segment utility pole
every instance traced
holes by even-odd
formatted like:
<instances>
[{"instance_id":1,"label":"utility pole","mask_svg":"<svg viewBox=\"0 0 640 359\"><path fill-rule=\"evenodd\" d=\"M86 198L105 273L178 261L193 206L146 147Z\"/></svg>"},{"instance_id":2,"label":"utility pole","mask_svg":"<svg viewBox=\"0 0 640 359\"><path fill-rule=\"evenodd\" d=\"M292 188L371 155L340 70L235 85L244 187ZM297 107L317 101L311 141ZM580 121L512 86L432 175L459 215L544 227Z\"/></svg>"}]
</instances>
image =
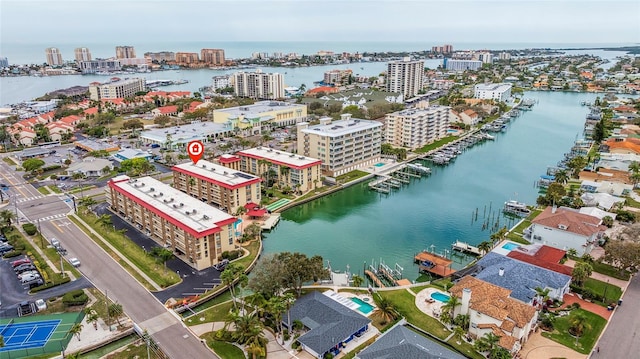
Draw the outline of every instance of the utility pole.
<instances>
[{"instance_id":1,"label":"utility pole","mask_svg":"<svg viewBox=\"0 0 640 359\"><path fill-rule=\"evenodd\" d=\"M105 304L107 311L106 309L107 315L107 323L109 327L109 331L111 331L111 327L109 309L109 303L108 294L108 290L105 290Z\"/></svg>"}]
</instances>

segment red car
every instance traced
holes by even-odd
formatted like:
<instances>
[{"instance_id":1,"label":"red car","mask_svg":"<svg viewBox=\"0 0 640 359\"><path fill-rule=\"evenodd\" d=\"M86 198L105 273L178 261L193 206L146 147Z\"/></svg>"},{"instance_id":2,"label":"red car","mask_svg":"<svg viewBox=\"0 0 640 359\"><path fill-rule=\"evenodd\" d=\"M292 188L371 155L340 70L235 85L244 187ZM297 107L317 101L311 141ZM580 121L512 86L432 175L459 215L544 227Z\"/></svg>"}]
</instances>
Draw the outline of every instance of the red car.
<instances>
[{"instance_id":1,"label":"red car","mask_svg":"<svg viewBox=\"0 0 640 359\"><path fill-rule=\"evenodd\" d=\"M22 258L24 259L21 259L11 262L12 267L14 268L20 265L24 264L31 263L31 260L27 258Z\"/></svg>"}]
</instances>

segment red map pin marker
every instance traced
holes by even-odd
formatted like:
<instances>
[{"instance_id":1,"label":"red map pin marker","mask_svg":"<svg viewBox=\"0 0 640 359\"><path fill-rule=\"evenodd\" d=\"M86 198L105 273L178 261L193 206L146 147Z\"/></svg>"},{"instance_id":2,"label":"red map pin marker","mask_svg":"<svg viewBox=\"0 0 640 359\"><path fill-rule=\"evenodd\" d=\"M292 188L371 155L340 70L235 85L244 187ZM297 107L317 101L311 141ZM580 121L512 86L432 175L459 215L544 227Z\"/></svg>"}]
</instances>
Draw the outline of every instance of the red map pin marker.
<instances>
[{"instance_id":1,"label":"red map pin marker","mask_svg":"<svg viewBox=\"0 0 640 359\"><path fill-rule=\"evenodd\" d=\"M200 160L203 155L204 151L204 146L202 142L198 140L197 141L193 141L188 143L187 148L188 155L189 155L195 165L199 160Z\"/></svg>"}]
</instances>

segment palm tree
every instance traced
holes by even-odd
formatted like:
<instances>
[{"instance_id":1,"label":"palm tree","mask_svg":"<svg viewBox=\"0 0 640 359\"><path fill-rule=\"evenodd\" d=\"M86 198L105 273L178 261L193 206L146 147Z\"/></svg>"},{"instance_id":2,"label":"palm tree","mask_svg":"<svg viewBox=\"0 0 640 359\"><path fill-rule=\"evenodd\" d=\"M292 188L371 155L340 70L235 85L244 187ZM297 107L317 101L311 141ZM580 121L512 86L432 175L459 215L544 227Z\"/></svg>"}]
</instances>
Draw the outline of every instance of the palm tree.
<instances>
[{"instance_id":1,"label":"palm tree","mask_svg":"<svg viewBox=\"0 0 640 359\"><path fill-rule=\"evenodd\" d=\"M96 331L98 329L97 325L98 319L99 317L95 311L91 310L87 315L86 319L87 323L91 323Z\"/></svg>"},{"instance_id":2,"label":"palm tree","mask_svg":"<svg viewBox=\"0 0 640 359\"><path fill-rule=\"evenodd\" d=\"M573 248L570 248L568 249L566 254L569 256L575 256L573 257L577 256L577 250Z\"/></svg>"},{"instance_id":3,"label":"palm tree","mask_svg":"<svg viewBox=\"0 0 640 359\"><path fill-rule=\"evenodd\" d=\"M505 225L505 227L503 227L498 231L494 233L490 236L492 243L500 242L501 241L505 238L508 233L508 230Z\"/></svg>"},{"instance_id":4,"label":"palm tree","mask_svg":"<svg viewBox=\"0 0 640 359\"><path fill-rule=\"evenodd\" d=\"M628 167L629 171L633 173L637 173L640 172L640 164L638 161L634 161L630 163Z\"/></svg>"},{"instance_id":5,"label":"palm tree","mask_svg":"<svg viewBox=\"0 0 640 359\"><path fill-rule=\"evenodd\" d=\"M243 268L235 263L230 263L225 269L222 273L220 277L224 285L225 285L229 288L233 303L235 309L238 310L236 301L235 288L235 283L244 283L248 280Z\"/></svg>"},{"instance_id":6,"label":"palm tree","mask_svg":"<svg viewBox=\"0 0 640 359\"><path fill-rule=\"evenodd\" d=\"M167 266L166 268L166 262L174 257L174 255L172 251L166 248L162 247L153 247L151 251L151 255L157 258L163 263L165 273L166 273Z\"/></svg>"},{"instance_id":7,"label":"palm tree","mask_svg":"<svg viewBox=\"0 0 640 359\"><path fill-rule=\"evenodd\" d=\"M462 304L460 300L457 296L451 295L448 301L442 305L441 310L449 313L450 318L454 318L455 309L456 307L461 305Z\"/></svg>"},{"instance_id":8,"label":"palm tree","mask_svg":"<svg viewBox=\"0 0 640 359\"><path fill-rule=\"evenodd\" d=\"M572 278L576 285L582 286L585 280L590 277L593 271L593 267L588 263L582 262L577 262L572 272Z\"/></svg>"},{"instance_id":9,"label":"palm tree","mask_svg":"<svg viewBox=\"0 0 640 359\"><path fill-rule=\"evenodd\" d=\"M111 218L111 216L107 214L104 214L97 218L98 219L94 222L97 223L98 223L102 228L106 230L111 229L113 228L113 224Z\"/></svg>"},{"instance_id":10,"label":"palm tree","mask_svg":"<svg viewBox=\"0 0 640 359\"><path fill-rule=\"evenodd\" d=\"M352 277L353 285L356 287L361 287L364 282L364 278L359 275L353 275Z\"/></svg>"},{"instance_id":11,"label":"palm tree","mask_svg":"<svg viewBox=\"0 0 640 359\"><path fill-rule=\"evenodd\" d=\"M554 175L555 178L554 181L561 184L565 184L568 182L569 178L569 176L566 170L558 170Z\"/></svg>"},{"instance_id":12,"label":"palm tree","mask_svg":"<svg viewBox=\"0 0 640 359\"><path fill-rule=\"evenodd\" d=\"M284 297L278 296L274 296L269 299L267 306L269 313L273 316L278 332L282 334L282 344L284 344L284 337L282 327L282 319L285 309L286 311L286 306L284 302Z\"/></svg>"},{"instance_id":13,"label":"palm tree","mask_svg":"<svg viewBox=\"0 0 640 359\"><path fill-rule=\"evenodd\" d=\"M72 336L75 335L79 341L81 340L80 336L83 326L81 323L76 323L70 328L69 332Z\"/></svg>"},{"instance_id":14,"label":"palm tree","mask_svg":"<svg viewBox=\"0 0 640 359\"><path fill-rule=\"evenodd\" d=\"M569 318L569 325L570 323L569 332L570 334L576 337L576 345L579 338L583 335L585 331L591 329L591 325L588 323L588 319L583 313L579 312L574 312Z\"/></svg>"},{"instance_id":15,"label":"palm tree","mask_svg":"<svg viewBox=\"0 0 640 359\"><path fill-rule=\"evenodd\" d=\"M491 353L498 347L497 345L500 339L500 337L491 332L489 332L475 342L474 347L477 350L482 352L487 351Z\"/></svg>"},{"instance_id":16,"label":"palm tree","mask_svg":"<svg viewBox=\"0 0 640 359\"><path fill-rule=\"evenodd\" d=\"M4 210L0 212L0 217L2 220L2 227L7 227L11 225L12 221L15 217L15 213L9 210Z\"/></svg>"},{"instance_id":17,"label":"palm tree","mask_svg":"<svg viewBox=\"0 0 640 359\"><path fill-rule=\"evenodd\" d=\"M398 315L396 309L392 303L387 298L379 296L377 298L374 296L376 303L377 308L375 309L374 314L381 318L382 321L386 323L390 322L396 319Z\"/></svg>"},{"instance_id":18,"label":"palm tree","mask_svg":"<svg viewBox=\"0 0 640 359\"><path fill-rule=\"evenodd\" d=\"M117 322L119 327L121 324L119 320L120 318L123 314L123 308L121 304L117 303L113 303L109 305L108 310L109 317L115 319Z\"/></svg>"},{"instance_id":19,"label":"palm tree","mask_svg":"<svg viewBox=\"0 0 640 359\"><path fill-rule=\"evenodd\" d=\"M487 241L482 241L478 246L478 248L481 252L486 254L487 253L491 250L493 246L491 242Z\"/></svg>"}]
</instances>

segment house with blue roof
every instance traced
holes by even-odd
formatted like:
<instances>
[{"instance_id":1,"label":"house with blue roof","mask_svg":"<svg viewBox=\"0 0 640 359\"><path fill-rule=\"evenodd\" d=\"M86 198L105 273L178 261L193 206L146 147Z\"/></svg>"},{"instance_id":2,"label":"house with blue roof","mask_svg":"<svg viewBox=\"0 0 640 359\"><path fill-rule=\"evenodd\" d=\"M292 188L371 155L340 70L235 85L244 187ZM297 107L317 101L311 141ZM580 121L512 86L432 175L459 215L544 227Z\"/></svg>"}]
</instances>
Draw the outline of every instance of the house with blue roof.
<instances>
[{"instance_id":1,"label":"house with blue roof","mask_svg":"<svg viewBox=\"0 0 640 359\"><path fill-rule=\"evenodd\" d=\"M567 275L559 273L530 264L493 252L489 252L476 263L475 270L471 275L486 282L511 290L510 297L517 299L527 304L532 303L536 296L536 292L535 288L550 289L549 298L562 300L564 295L569 292L569 286L571 282L571 277Z\"/></svg>"}]
</instances>

